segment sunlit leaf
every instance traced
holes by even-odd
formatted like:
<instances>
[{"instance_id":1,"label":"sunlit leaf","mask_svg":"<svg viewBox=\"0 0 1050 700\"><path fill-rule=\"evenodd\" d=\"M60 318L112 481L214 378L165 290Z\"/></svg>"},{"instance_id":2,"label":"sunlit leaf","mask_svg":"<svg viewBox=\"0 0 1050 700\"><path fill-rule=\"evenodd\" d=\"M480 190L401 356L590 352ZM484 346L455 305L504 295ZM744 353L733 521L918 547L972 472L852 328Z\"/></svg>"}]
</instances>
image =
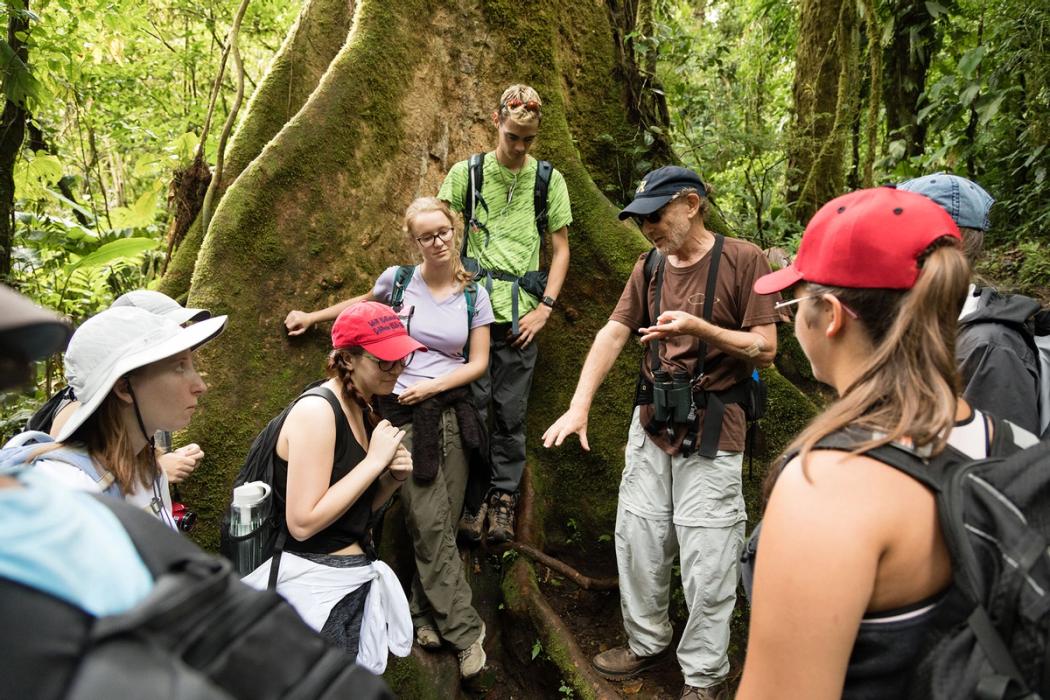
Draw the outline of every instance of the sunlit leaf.
<instances>
[{"instance_id":1,"label":"sunlit leaf","mask_svg":"<svg viewBox=\"0 0 1050 700\"><path fill-rule=\"evenodd\" d=\"M983 46L979 46L966 52L959 60L958 67L959 72L966 78L972 77L976 69L981 62L987 49Z\"/></svg>"},{"instance_id":2,"label":"sunlit leaf","mask_svg":"<svg viewBox=\"0 0 1050 700\"><path fill-rule=\"evenodd\" d=\"M160 241L156 239L138 238L123 238L105 244L90 254L71 264L66 267L66 273L71 274L76 270L88 271L123 260L127 260L136 257L149 250L155 249L160 246Z\"/></svg>"}]
</instances>

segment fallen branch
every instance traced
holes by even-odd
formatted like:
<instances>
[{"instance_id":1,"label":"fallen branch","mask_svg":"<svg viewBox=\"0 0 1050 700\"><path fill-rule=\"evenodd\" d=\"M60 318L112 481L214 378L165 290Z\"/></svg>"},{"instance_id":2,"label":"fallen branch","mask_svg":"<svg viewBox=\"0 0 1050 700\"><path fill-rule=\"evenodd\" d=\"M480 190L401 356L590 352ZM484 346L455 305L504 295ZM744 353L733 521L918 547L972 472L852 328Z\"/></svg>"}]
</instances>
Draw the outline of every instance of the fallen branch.
<instances>
[{"instance_id":1,"label":"fallen branch","mask_svg":"<svg viewBox=\"0 0 1050 700\"><path fill-rule=\"evenodd\" d=\"M581 588L589 590L618 590L618 581L617 577L605 578L596 578L585 575L566 563L542 552L531 546L520 542L512 542L511 547L527 556L533 560L565 576Z\"/></svg>"}]
</instances>

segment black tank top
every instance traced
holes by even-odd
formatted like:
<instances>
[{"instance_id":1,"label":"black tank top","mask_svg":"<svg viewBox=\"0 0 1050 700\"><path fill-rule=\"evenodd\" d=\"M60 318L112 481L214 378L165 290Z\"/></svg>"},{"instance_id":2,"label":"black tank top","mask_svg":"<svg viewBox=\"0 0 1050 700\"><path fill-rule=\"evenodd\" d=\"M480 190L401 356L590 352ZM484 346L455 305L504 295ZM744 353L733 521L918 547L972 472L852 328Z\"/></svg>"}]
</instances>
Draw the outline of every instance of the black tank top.
<instances>
[{"instance_id":1,"label":"black tank top","mask_svg":"<svg viewBox=\"0 0 1050 700\"><path fill-rule=\"evenodd\" d=\"M374 496L378 487L377 478L344 514L327 527L306 540L299 541L289 536L285 549L292 552L330 554L357 542L364 547L367 543ZM333 465L329 485L333 485L355 468L366 457L366 451L356 440L336 395L326 387L318 387L314 391L315 396L318 389L331 406L335 415L336 435ZM274 461L275 469L274 486L281 498L286 498L288 463L277 454L275 447ZM372 431L365 422L370 437Z\"/></svg>"}]
</instances>

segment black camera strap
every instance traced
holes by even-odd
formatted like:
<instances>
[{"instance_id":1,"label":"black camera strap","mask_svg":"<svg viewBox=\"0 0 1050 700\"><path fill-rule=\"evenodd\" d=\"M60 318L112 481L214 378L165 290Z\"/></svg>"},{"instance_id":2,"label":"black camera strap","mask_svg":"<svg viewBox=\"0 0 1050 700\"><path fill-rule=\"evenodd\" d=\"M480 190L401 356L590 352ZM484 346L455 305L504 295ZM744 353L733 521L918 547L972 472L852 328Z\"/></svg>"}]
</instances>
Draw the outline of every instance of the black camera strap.
<instances>
[{"instance_id":1,"label":"black camera strap","mask_svg":"<svg viewBox=\"0 0 1050 700\"><path fill-rule=\"evenodd\" d=\"M698 347L697 365L692 384L693 388L693 398L687 432L682 444L682 455L689 455L696 449L698 432L698 418L695 414L698 407L698 397L702 403L699 407L705 409L704 426L701 436L699 453L704 457L711 458L716 457L726 403L722 398L729 399L733 397L720 397L719 393L701 390L696 387L704 376L708 346L707 341L701 340ZM715 233L705 292L702 317L706 322L711 322L713 314L713 305L716 298L718 272L724 244L724 236Z\"/></svg>"}]
</instances>

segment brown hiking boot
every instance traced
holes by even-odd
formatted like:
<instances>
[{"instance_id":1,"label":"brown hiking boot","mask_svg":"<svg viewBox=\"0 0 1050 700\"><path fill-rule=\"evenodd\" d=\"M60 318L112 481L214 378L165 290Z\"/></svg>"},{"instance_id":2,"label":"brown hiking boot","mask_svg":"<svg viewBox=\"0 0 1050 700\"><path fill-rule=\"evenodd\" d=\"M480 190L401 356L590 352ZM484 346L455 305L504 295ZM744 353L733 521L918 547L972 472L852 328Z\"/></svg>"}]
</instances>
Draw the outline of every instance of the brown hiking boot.
<instances>
[{"instance_id":1,"label":"brown hiking boot","mask_svg":"<svg viewBox=\"0 0 1050 700\"><path fill-rule=\"evenodd\" d=\"M488 507L487 503L483 502L476 514L472 514L465 509L458 523L458 536L460 540L474 544L480 543L484 533L484 528Z\"/></svg>"},{"instance_id":2,"label":"brown hiking boot","mask_svg":"<svg viewBox=\"0 0 1050 700\"><path fill-rule=\"evenodd\" d=\"M501 491L495 491L490 498L489 509L489 521L487 539L488 544L500 544L512 540L514 536L515 515L517 498L515 494Z\"/></svg>"},{"instance_id":3,"label":"brown hiking boot","mask_svg":"<svg viewBox=\"0 0 1050 700\"><path fill-rule=\"evenodd\" d=\"M643 671L656 666L668 659L668 649L651 656L638 656L627 646L621 646L600 653L593 658L592 665L599 674L607 679L616 681L629 679Z\"/></svg>"},{"instance_id":4,"label":"brown hiking boot","mask_svg":"<svg viewBox=\"0 0 1050 700\"><path fill-rule=\"evenodd\" d=\"M702 688L688 685L684 685L678 700L719 700L720 694L715 692L715 688L711 687Z\"/></svg>"}]
</instances>

